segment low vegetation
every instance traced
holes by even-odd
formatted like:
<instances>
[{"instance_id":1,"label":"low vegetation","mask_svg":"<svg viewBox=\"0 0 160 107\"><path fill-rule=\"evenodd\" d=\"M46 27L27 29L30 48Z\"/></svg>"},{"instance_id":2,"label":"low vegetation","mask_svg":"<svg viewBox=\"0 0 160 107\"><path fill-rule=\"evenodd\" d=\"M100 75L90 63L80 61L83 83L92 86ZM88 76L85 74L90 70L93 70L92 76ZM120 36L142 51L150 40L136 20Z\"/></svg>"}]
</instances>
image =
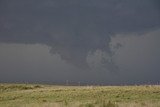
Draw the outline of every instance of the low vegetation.
<instances>
[{"instance_id":1,"label":"low vegetation","mask_svg":"<svg viewBox=\"0 0 160 107\"><path fill-rule=\"evenodd\" d=\"M56 86L52 85L22 84L0 84L0 107L160 107L160 86L156 85L133 86Z\"/></svg>"}]
</instances>

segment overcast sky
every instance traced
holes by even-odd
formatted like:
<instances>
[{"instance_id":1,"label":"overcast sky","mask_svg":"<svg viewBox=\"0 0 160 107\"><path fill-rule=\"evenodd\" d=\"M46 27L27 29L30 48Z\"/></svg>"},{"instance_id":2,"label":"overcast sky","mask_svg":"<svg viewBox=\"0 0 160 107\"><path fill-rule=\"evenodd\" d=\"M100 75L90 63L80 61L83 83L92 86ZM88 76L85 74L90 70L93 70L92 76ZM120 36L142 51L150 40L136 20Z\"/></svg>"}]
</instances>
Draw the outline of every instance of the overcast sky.
<instances>
[{"instance_id":1,"label":"overcast sky","mask_svg":"<svg viewBox=\"0 0 160 107\"><path fill-rule=\"evenodd\" d=\"M160 6L160 0L0 0L0 82L29 82L50 83L57 84L64 83L67 81L71 84L78 84L78 82L85 84L140 84L151 83L155 84L160 82Z\"/></svg>"}]
</instances>

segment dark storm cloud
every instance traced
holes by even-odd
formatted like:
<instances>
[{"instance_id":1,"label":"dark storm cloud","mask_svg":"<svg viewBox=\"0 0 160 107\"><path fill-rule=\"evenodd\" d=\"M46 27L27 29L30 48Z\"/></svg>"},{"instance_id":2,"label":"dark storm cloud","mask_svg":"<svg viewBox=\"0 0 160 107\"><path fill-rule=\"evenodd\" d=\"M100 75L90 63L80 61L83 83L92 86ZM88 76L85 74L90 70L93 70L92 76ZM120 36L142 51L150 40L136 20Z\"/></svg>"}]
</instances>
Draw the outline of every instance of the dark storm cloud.
<instances>
[{"instance_id":1,"label":"dark storm cloud","mask_svg":"<svg viewBox=\"0 0 160 107\"><path fill-rule=\"evenodd\" d=\"M151 30L156 29L160 27L160 11L158 3L158 0L108 0L44 0L32 0L28 1L24 0L0 0L0 42L5 43L14 43L33 44L37 43L41 44L45 44L52 47L51 52L60 54L62 58L70 63L77 65L75 66L85 67L89 65L87 61L89 56L97 57L97 51L99 51L98 56L100 60L98 63L101 65L106 66L109 71L115 71L117 67L112 60L113 54L110 49L109 44L111 40L111 37L118 33L142 33ZM90 59L89 63L93 61Z\"/></svg>"}]
</instances>

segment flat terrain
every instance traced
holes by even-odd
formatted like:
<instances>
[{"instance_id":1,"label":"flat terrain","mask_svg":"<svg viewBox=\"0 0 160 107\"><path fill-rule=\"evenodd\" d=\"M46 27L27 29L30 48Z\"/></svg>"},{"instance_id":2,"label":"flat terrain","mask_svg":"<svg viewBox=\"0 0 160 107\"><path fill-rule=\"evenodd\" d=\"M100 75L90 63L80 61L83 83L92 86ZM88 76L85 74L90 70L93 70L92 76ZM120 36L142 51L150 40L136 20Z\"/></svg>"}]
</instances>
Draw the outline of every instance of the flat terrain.
<instances>
[{"instance_id":1,"label":"flat terrain","mask_svg":"<svg viewBox=\"0 0 160 107\"><path fill-rule=\"evenodd\" d=\"M160 86L156 85L133 86L61 86L49 85L29 84L0 84L0 107L160 107Z\"/></svg>"}]
</instances>

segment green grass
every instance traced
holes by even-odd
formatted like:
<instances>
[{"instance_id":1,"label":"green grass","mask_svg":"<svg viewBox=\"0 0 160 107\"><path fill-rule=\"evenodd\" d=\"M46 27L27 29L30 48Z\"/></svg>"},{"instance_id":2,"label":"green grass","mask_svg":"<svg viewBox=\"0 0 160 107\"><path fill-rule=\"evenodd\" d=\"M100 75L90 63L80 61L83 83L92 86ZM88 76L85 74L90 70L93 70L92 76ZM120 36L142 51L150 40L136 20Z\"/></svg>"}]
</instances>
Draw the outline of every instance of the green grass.
<instances>
[{"instance_id":1,"label":"green grass","mask_svg":"<svg viewBox=\"0 0 160 107\"><path fill-rule=\"evenodd\" d=\"M160 107L160 86L152 85L154 86L147 86L149 85L143 86L62 86L30 84L0 84L0 107Z\"/></svg>"}]
</instances>

